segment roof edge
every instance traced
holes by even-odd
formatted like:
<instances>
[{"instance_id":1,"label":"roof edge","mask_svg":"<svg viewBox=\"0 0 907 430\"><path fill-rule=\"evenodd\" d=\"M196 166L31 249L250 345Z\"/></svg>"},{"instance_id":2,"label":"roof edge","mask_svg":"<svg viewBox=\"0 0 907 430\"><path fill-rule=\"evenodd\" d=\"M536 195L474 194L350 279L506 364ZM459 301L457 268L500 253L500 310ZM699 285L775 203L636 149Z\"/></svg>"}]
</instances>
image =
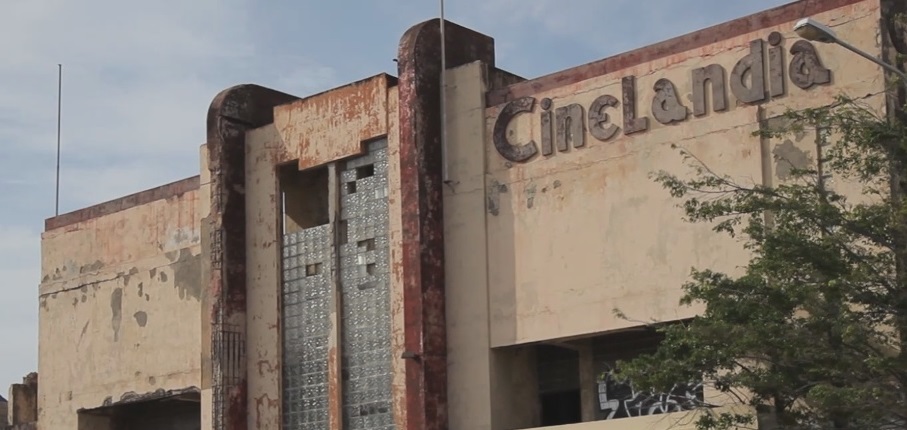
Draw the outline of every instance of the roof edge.
<instances>
[{"instance_id":1,"label":"roof edge","mask_svg":"<svg viewBox=\"0 0 907 430\"><path fill-rule=\"evenodd\" d=\"M199 189L200 185L200 176L196 175L191 177L132 194L49 218L45 219L45 231L49 231L122 211L158 200L165 199Z\"/></svg>"},{"instance_id":2,"label":"roof edge","mask_svg":"<svg viewBox=\"0 0 907 430\"><path fill-rule=\"evenodd\" d=\"M491 91L486 93L486 106L493 107L520 98L618 71L705 46L766 28L772 27L801 18L861 2L866 0L800 0L695 31L660 42L560 71Z\"/></svg>"}]
</instances>

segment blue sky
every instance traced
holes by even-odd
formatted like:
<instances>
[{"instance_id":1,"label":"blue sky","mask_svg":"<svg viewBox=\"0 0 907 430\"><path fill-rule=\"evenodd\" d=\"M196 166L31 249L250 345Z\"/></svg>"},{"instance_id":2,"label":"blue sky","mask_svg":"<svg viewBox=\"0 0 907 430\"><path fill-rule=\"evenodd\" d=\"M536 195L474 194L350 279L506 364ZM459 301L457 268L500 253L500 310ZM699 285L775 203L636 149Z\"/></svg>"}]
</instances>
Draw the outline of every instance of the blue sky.
<instances>
[{"instance_id":1,"label":"blue sky","mask_svg":"<svg viewBox=\"0 0 907 430\"><path fill-rule=\"evenodd\" d=\"M37 367L37 287L40 280L40 235L45 217L53 215L56 124L57 64L64 63L61 213L197 174L199 145L204 142L207 105L221 89L240 83L257 83L302 97L384 71L396 75L396 49L400 36L411 25L438 15L437 0L387 0L380 2L285 0L213 0L134 2L111 0L4 0L0 23L0 187L0 392ZM497 66L526 77L534 77L592 61L781 4L788 1L668 0L446 0L446 18L496 38Z\"/></svg>"}]
</instances>

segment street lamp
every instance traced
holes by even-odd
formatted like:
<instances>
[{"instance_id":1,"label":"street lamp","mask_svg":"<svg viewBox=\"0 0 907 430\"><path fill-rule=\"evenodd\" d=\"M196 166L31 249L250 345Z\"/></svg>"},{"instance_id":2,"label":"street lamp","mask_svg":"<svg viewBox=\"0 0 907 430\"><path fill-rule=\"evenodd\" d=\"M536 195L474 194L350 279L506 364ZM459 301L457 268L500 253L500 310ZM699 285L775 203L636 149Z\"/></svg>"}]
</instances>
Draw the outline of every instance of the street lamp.
<instances>
[{"instance_id":1,"label":"street lamp","mask_svg":"<svg viewBox=\"0 0 907 430\"><path fill-rule=\"evenodd\" d=\"M810 18L804 18L797 22L793 29L801 37L808 40L823 43L835 43L871 61L886 70L900 77L902 86L903 84L907 89L907 74L901 71L897 68L858 48L840 39L832 29L825 25Z\"/></svg>"}]
</instances>

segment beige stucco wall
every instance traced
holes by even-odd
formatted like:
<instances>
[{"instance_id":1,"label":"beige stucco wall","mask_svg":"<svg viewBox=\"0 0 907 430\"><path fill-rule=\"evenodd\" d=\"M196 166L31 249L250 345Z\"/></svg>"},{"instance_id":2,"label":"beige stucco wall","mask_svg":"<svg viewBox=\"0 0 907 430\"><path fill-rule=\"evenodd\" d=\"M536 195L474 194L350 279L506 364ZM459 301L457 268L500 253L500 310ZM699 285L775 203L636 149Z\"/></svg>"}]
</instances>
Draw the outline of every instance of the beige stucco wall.
<instances>
[{"instance_id":1,"label":"beige stucco wall","mask_svg":"<svg viewBox=\"0 0 907 430\"><path fill-rule=\"evenodd\" d=\"M660 169L683 175L691 173L672 144L679 144L721 174L727 174L744 184L781 183L782 165L788 157L816 160L813 137L793 141L795 149L779 150L782 141L762 140L752 134L759 129L760 108L764 118L772 118L792 109L824 106L840 93L868 97L863 101L876 109L883 110L883 76L877 67L834 45L815 44L824 65L834 73L831 85L802 90L791 83L786 69L792 57L788 48L797 41L792 22L533 95L537 100L534 112L516 117L507 133L512 142L541 141L538 100L549 97L555 108L578 102L586 109L595 98L606 93L621 100L621 77L636 75L637 115L649 117L649 131L600 142L586 132L586 147L512 164L499 155L492 142L492 129L503 105L484 107L485 73L481 64L466 65L448 72L448 123L450 187L445 187L444 205L449 357L449 410L451 430L529 428L526 411L510 411L513 405L527 405L512 398L531 391L519 388L532 383L529 373L513 371L522 352L514 345L593 334L639 325L641 321L667 321L693 316L700 309L678 307L682 284L687 280L692 266L739 273L748 256L740 241L713 233L710 226L686 224L677 201L649 176ZM692 69L716 63L727 69L728 82L735 63L749 53L749 43L775 31L784 34L786 95L756 106L739 105L728 88L729 110L690 118L678 125L660 125L651 114L653 86L657 79L668 78L675 84L681 102L692 110ZM819 21L830 23L841 37L870 52L879 52L877 36L878 2L869 0L815 16ZM564 426L573 429L651 428L664 422L649 417ZM831 185L856 197L859 188L837 180ZM621 107L608 111L614 123L622 127ZM636 322L614 316L617 307Z\"/></svg>"},{"instance_id":2,"label":"beige stucco wall","mask_svg":"<svg viewBox=\"0 0 907 430\"><path fill-rule=\"evenodd\" d=\"M484 126L485 65L479 63L473 63L447 71L448 165L449 177L456 186L444 188L444 213L446 304L448 339L448 404L451 429L489 429L493 399L491 389L493 379L490 345L489 309L487 280L488 232L486 226Z\"/></svg>"},{"instance_id":3,"label":"beige stucco wall","mask_svg":"<svg viewBox=\"0 0 907 430\"><path fill-rule=\"evenodd\" d=\"M181 195L149 203L45 232L42 238L42 281L40 289L39 336L39 421L42 429L77 429L77 409L101 407L105 401L118 402L125 393L146 394L159 390L183 389L200 386L200 281L198 191L190 191Z\"/></svg>"},{"instance_id":4,"label":"beige stucco wall","mask_svg":"<svg viewBox=\"0 0 907 430\"><path fill-rule=\"evenodd\" d=\"M247 330L248 396L249 405L248 424L250 428L267 429L278 429L280 425L280 360L281 356L279 322L280 262L281 244L278 220L279 214L279 199L275 157L282 145L276 129L272 124L247 133L246 181L248 186L246 196L247 214Z\"/></svg>"},{"instance_id":5,"label":"beige stucco wall","mask_svg":"<svg viewBox=\"0 0 907 430\"><path fill-rule=\"evenodd\" d=\"M609 421L595 421L569 425L543 427L547 430L652 430L656 429L675 430L698 430L697 421L701 416L701 411L678 413L664 415L654 415L634 418ZM711 411L715 414L730 413L746 415L753 414L752 410L746 407L738 406L734 407L725 407L717 408Z\"/></svg>"},{"instance_id":6,"label":"beige stucco wall","mask_svg":"<svg viewBox=\"0 0 907 430\"><path fill-rule=\"evenodd\" d=\"M199 379L200 397L201 429L213 429L213 389L211 385L212 374L211 367L211 330L210 315L206 314L206 310L210 309L211 292L206 287L210 278L211 267L203 264L200 270L200 282L203 287L200 296L200 304L201 310L198 315L200 328L200 362L201 374ZM200 168L197 213L200 226L200 232L203 236L209 233L202 226L202 222L211 215L211 173L208 167L209 154L207 143L199 146L199 160Z\"/></svg>"},{"instance_id":7,"label":"beige stucco wall","mask_svg":"<svg viewBox=\"0 0 907 430\"><path fill-rule=\"evenodd\" d=\"M393 374L392 385L395 424L397 429L406 429L405 388L405 361L402 357L405 350L403 285L402 270L392 270L390 278L392 343ZM390 250L389 254L392 267L400 267L395 263L403 260L403 245L401 170L401 163L388 163L388 208L389 224L388 239ZM388 90L388 130L387 134L388 144L388 160L400 160L399 101L398 87L393 87Z\"/></svg>"},{"instance_id":8,"label":"beige stucco wall","mask_svg":"<svg viewBox=\"0 0 907 430\"><path fill-rule=\"evenodd\" d=\"M697 309L678 307L679 287L688 277L690 267L706 267L735 273L747 257L738 241L713 233L708 226L685 223L674 199L648 176L659 169L682 174L690 172L671 143L683 146L720 174L727 174L744 184L763 183L763 162L771 166L770 176L777 176L775 161L762 155L759 138L751 134L758 130L758 106L737 105L729 91L729 110L667 126L656 122L650 110L655 80L669 77L675 84L682 103L691 108L691 69L716 63L723 65L729 74L735 63L749 53L749 42L777 30L784 35L786 50L797 40L791 22L655 61L535 95L553 99L554 108L576 102L587 108L595 98L606 93L621 98L621 78L631 74L637 76L638 115L649 116L650 130L600 143L588 134L586 147L508 167L490 142L493 125L501 106L489 108L486 126L487 199L499 206L499 214L487 214L492 346L500 346L600 332L639 324L615 317L611 309L619 308L635 321L670 320L691 316ZM832 85L803 90L787 82L787 96L760 105L768 119L787 110L826 105L839 93L861 96L883 91L882 76L877 67L834 45L815 44L826 67L833 71ZM876 35L879 15L877 2L867 1L816 16L820 21L831 23L843 38L870 52L879 52ZM512 123L513 141L539 140L539 115L522 115ZM798 142L804 151L812 151L813 141ZM619 110L612 109L612 120L619 122L622 117ZM881 96L868 101L881 107Z\"/></svg>"}]
</instances>

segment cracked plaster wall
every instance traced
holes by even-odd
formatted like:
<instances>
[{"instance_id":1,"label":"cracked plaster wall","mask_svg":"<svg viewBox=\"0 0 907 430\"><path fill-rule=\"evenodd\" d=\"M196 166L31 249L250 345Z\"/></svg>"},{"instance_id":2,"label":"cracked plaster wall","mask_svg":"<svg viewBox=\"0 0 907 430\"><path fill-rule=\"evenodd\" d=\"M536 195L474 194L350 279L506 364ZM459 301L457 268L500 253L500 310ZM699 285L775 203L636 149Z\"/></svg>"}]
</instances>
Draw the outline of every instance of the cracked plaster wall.
<instances>
[{"instance_id":1,"label":"cracked plaster wall","mask_svg":"<svg viewBox=\"0 0 907 430\"><path fill-rule=\"evenodd\" d=\"M201 339L200 334L201 258L198 208L200 191L191 191L47 231L42 236L42 279L39 302L39 372L42 388L39 394L40 421L42 428L77 429L77 409L100 407L106 400L118 401L123 395L200 386Z\"/></svg>"}]
</instances>

